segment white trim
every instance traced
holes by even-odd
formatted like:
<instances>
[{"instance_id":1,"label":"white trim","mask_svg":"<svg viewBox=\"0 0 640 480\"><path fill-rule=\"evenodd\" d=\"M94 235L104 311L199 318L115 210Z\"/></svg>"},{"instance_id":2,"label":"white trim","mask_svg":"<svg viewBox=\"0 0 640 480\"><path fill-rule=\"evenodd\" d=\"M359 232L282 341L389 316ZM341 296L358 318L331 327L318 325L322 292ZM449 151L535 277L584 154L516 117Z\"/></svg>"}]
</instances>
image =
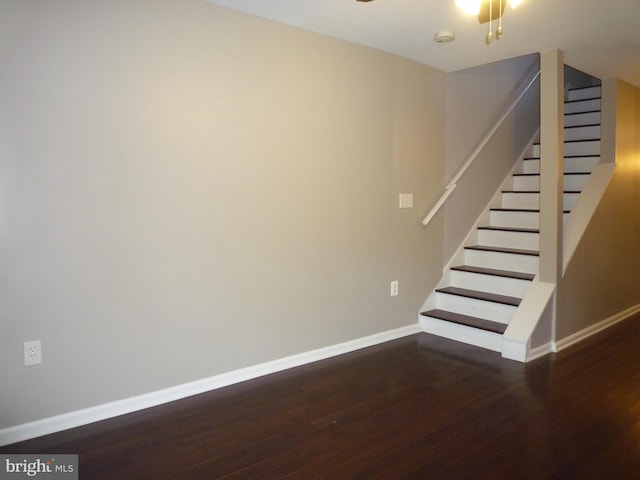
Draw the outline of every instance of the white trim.
<instances>
[{"instance_id":1,"label":"white trim","mask_svg":"<svg viewBox=\"0 0 640 480\"><path fill-rule=\"evenodd\" d=\"M501 356L507 359L525 363L527 360L528 342L522 342L510 339L503 337L502 344L502 349Z\"/></svg>"},{"instance_id":2,"label":"white trim","mask_svg":"<svg viewBox=\"0 0 640 480\"><path fill-rule=\"evenodd\" d=\"M39 420L16 426L0 429L0 446L6 445L107 419L174 401L241 382L347 353L422 332L421 326L418 323L411 325L330 346L221 374L204 379L145 394Z\"/></svg>"},{"instance_id":3,"label":"white trim","mask_svg":"<svg viewBox=\"0 0 640 480\"><path fill-rule=\"evenodd\" d=\"M547 343L542 345L534 348L530 350L529 354L525 362L529 362L537 359L547 355L553 352L553 345L551 341Z\"/></svg>"},{"instance_id":4,"label":"white trim","mask_svg":"<svg viewBox=\"0 0 640 480\"><path fill-rule=\"evenodd\" d=\"M640 303L638 305L631 307L608 318L564 338L558 341L553 344L553 352L558 352L571 346L583 340L632 316L639 312L640 312Z\"/></svg>"}]
</instances>

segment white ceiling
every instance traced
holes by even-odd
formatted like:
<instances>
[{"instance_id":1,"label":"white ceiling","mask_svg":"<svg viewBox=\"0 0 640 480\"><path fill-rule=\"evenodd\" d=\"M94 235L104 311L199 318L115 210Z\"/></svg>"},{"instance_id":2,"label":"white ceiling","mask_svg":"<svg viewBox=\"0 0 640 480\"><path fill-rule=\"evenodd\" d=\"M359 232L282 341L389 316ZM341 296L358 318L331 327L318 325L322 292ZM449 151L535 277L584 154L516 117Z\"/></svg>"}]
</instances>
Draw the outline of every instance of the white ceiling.
<instances>
[{"instance_id":1,"label":"white ceiling","mask_svg":"<svg viewBox=\"0 0 640 480\"><path fill-rule=\"evenodd\" d=\"M465 14L455 7L454 0L376 0L366 3L349 0L206 0L214 4L407 57L444 71L449 72L526 54L559 48L565 52L565 63L600 78L618 77L640 87L640 0L525 0L516 8L506 7L503 22L504 38L487 46L484 40L488 26L479 24L476 17ZM433 39L435 31L449 29L456 33L456 40L448 44L438 44Z\"/></svg>"}]
</instances>

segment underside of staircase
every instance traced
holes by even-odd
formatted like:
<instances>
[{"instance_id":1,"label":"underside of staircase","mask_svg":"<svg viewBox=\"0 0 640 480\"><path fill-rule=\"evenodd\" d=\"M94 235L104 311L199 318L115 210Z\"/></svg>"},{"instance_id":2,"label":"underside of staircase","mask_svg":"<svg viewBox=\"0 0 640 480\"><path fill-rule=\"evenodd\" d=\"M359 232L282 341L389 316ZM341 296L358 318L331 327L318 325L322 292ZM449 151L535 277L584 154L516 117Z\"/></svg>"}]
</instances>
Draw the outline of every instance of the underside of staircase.
<instances>
[{"instance_id":1,"label":"underside of staircase","mask_svg":"<svg viewBox=\"0 0 640 480\"><path fill-rule=\"evenodd\" d=\"M527 154L519 160L512 174L506 179L494 205L484 212L476 229L468 236L469 240L453 258L458 261L448 268L438 286L425 302L425 310L420 315L421 326L425 332L501 352L503 347L503 335L519 307L523 297L537 275L539 259L540 145L535 142L529 146ZM566 221L594 166L600 162L600 132L601 86L569 90L564 107L564 185L563 208Z\"/></svg>"}]
</instances>

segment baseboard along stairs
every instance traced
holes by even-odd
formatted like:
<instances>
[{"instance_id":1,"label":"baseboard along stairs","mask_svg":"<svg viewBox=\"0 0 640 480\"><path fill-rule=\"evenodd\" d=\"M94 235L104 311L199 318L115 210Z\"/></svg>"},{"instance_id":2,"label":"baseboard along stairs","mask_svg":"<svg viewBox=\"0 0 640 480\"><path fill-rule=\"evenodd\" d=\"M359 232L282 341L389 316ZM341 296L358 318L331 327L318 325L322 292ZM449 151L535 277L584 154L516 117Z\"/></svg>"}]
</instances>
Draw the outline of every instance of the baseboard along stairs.
<instances>
[{"instance_id":1,"label":"baseboard along stairs","mask_svg":"<svg viewBox=\"0 0 640 480\"><path fill-rule=\"evenodd\" d=\"M496 197L496 206L489 207L483 214L464 246L454 256L453 266L447 269L437 288L429 296L420 315L421 328L426 332L499 352L503 349L503 335L538 271L539 249L540 144L533 142L524 157L520 160ZM569 90L564 107L564 215L566 220L594 166L600 162L600 132L601 86Z\"/></svg>"}]
</instances>

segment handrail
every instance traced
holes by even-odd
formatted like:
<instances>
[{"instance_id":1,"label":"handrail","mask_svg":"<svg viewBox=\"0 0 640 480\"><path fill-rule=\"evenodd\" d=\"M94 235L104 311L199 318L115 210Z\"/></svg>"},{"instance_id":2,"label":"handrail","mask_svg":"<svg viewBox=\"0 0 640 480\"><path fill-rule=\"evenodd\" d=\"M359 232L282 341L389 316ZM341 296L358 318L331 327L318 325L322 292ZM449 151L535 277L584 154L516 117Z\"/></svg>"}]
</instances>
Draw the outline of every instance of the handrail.
<instances>
[{"instance_id":1,"label":"handrail","mask_svg":"<svg viewBox=\"0 0 640 480\"><path fill-rule=\"evenodd\" d=\"M425 226L430 222L456 188L458 180L463 176L466 171L478 155L484 148L488 142L519 102L540 75L540 70L536 69L530 79L511 104L489 130L467 158L467 159L452 178L439 199L422 221L422 225Z\"/></svg>"}]
</instances>

